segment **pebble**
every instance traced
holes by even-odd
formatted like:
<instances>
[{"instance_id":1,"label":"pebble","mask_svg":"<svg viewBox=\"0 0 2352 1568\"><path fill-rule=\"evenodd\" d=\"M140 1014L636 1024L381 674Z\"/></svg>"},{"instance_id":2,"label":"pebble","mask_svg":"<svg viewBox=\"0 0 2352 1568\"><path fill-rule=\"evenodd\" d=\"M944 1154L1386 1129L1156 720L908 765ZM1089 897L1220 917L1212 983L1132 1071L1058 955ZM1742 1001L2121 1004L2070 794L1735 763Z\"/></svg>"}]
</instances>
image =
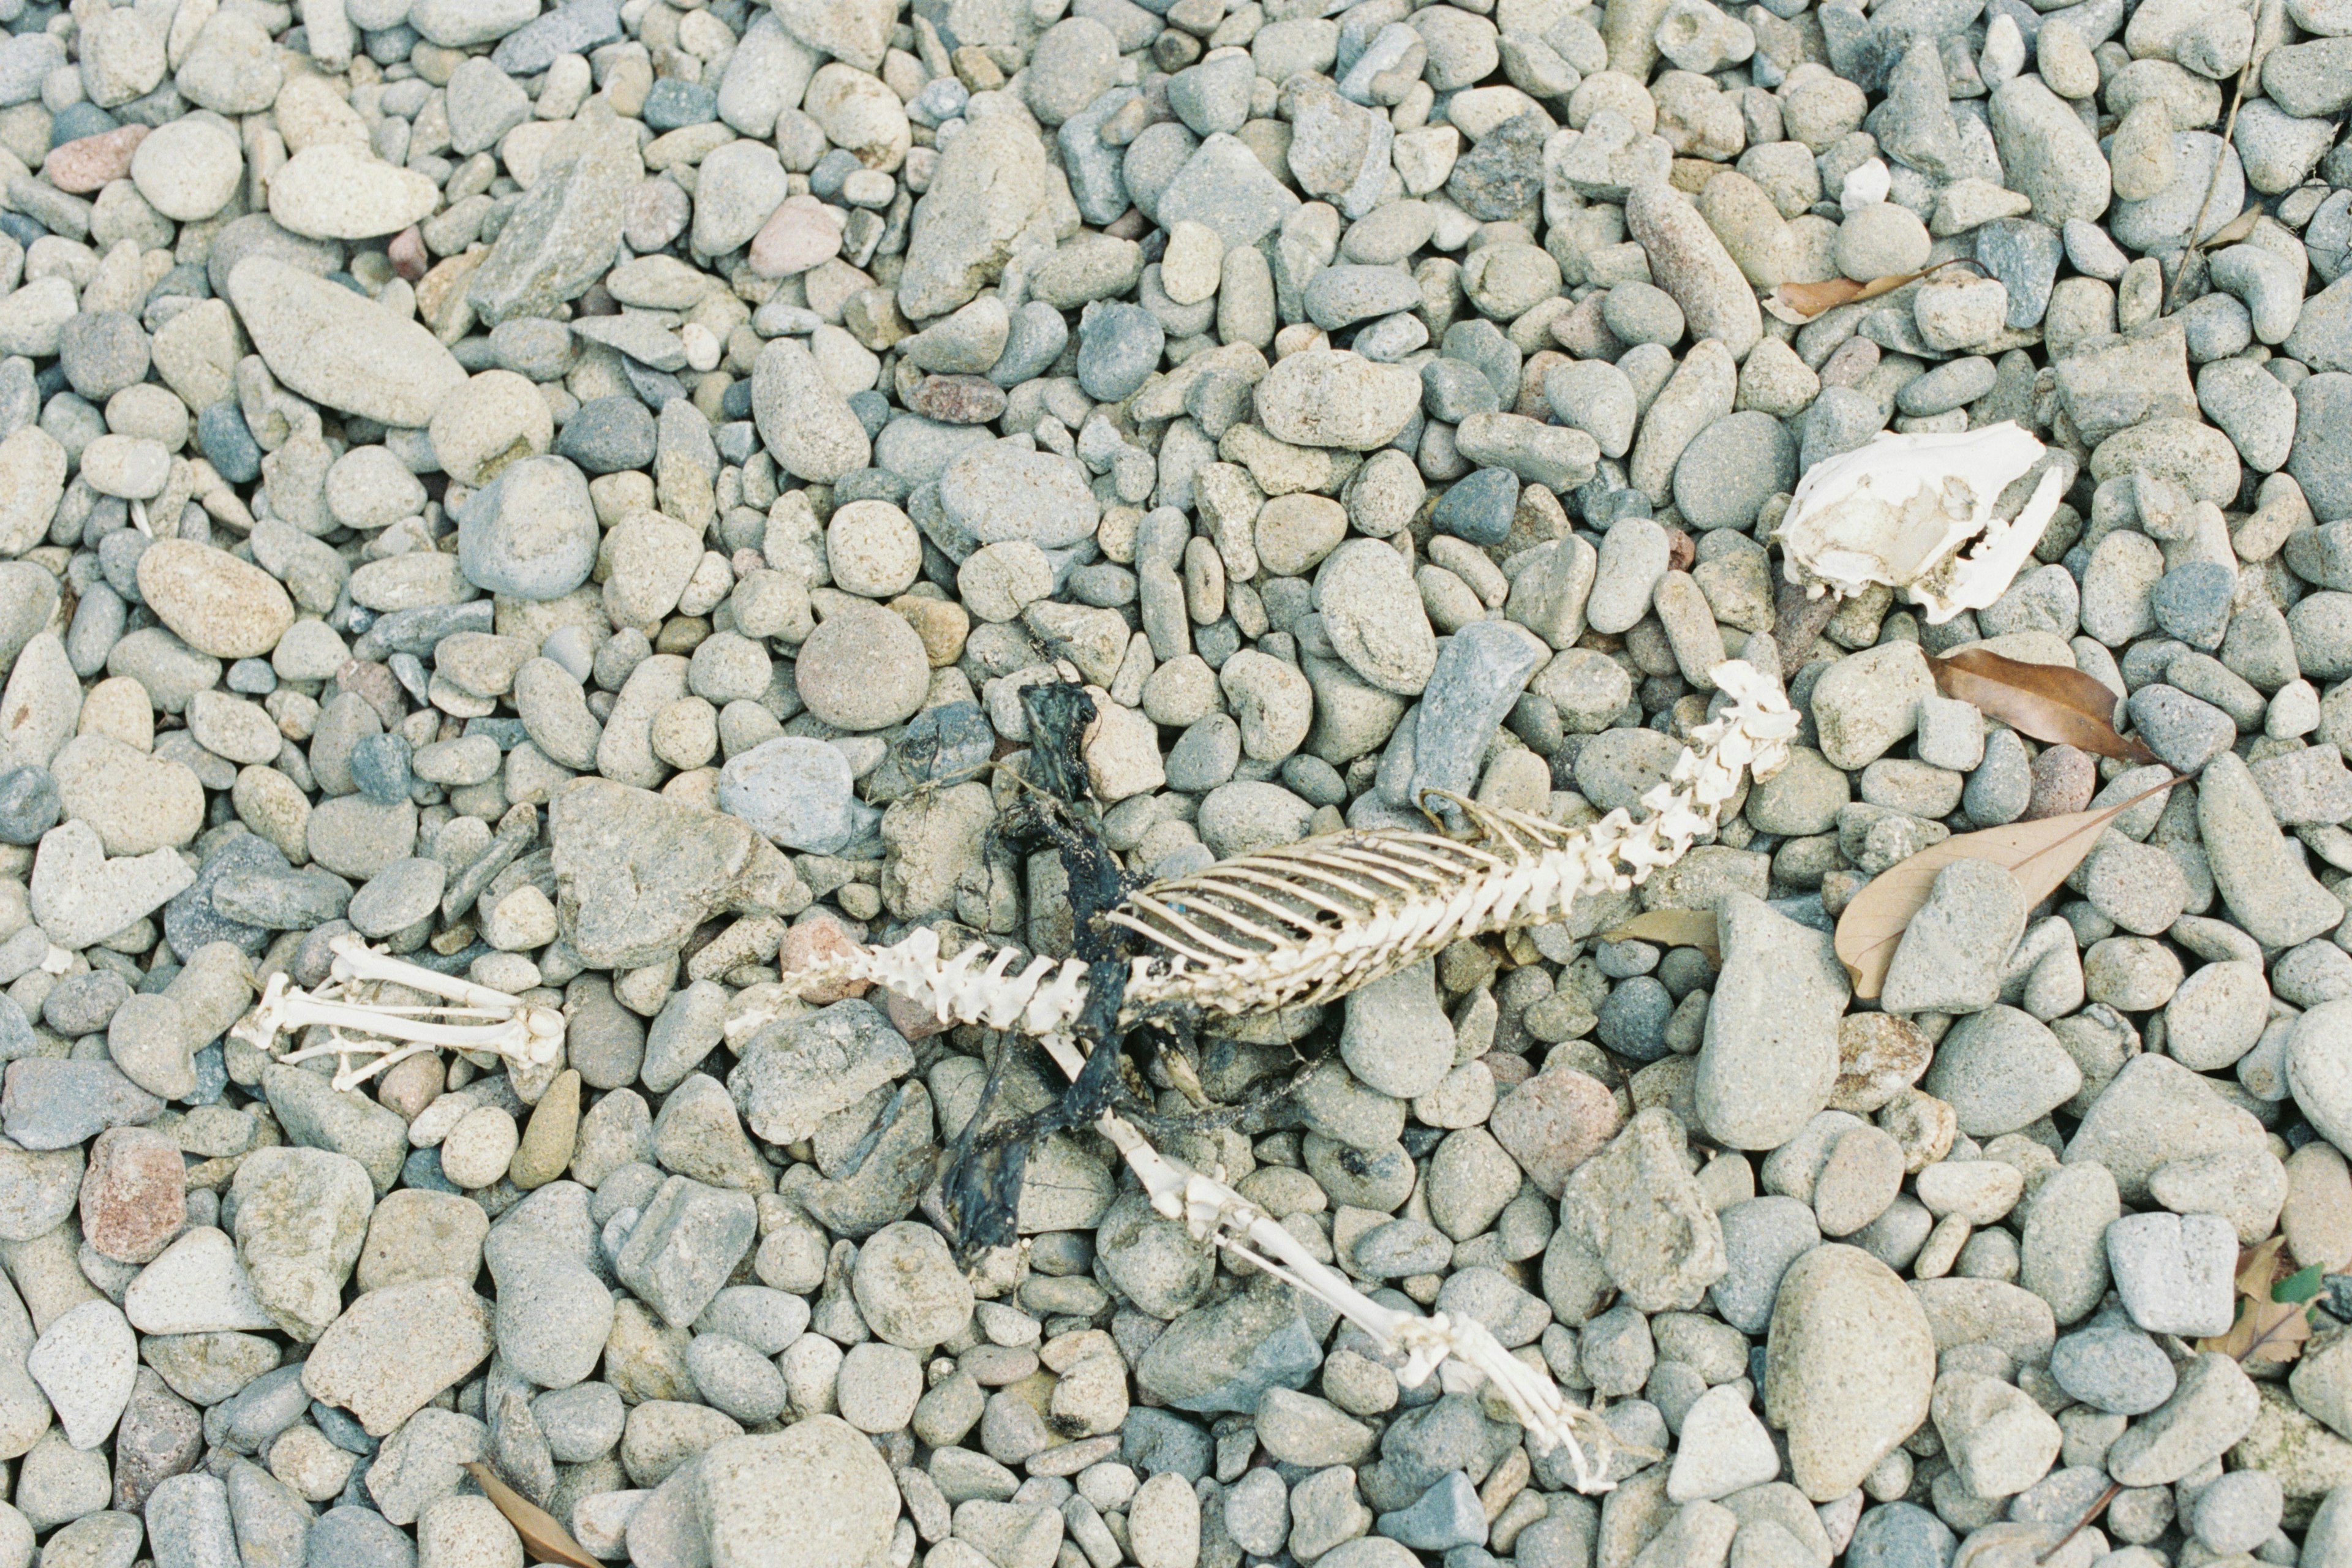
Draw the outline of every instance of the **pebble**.
<instances>
[{"instance_id":1,"label":"pebble","mask_svg":"<svg viewBox=\"0 0 2352 1568\"><path fill-rule=\"evenodd\" d=\"M1982 860L1958 860L1938 873L1920 910L1906 929L1887 971L1883 1005L1894 1012L1977 1013L1992 1005L2000 994L2002 968L2025 927L2025 900L2013 877Z\"/></svg>"},{"instance_id":2,"label":"pebble","mask_svg":"<svg viewBox=\"0 0 2352 1568\"><path fill-rule=\"evenodd\" d=\"M779 846L817 853L836 853L872 827L879 816L854 799L851 766L839 748L803 738L779 737L730 760L720 775L719 807L745 819Z\"/></svg>"},{"instance_id":3,"label":"pebble","mask_svg":"<svg viewBox=\"0 0 2352 1568\"><path fill-rule=\"evenodd\" d=\"M1860 1483L1926 1417L1936 1375L1935 1341L1926 1313L1893 1270L1856 1247L1827 1243L1802 1256L1781 1278L1767 1342L1764 1391L1767 1410L1788 1431L1792 1479L1811 1498L1825 1502Z\"/></svg>"},{"instance_id":4,"label":"pebble","mask_svg":"<svg viewBox=\"0 0 2352 1568\"><path fill-rule=\"evenodd\" d=\"M1351 670L1379 689L1408 697L1424 689L1436 663L1435 638L1408 566L1394 549L1378 541L1353 541L1340 546L1324 560L1314 580L1314 602L1335 650Z\"/></svg>"},{"instance_id":5,"label":"pebble","mask_svg":"<svg viewBox=\"0 0 2352 1568\"><path fill-rule=\"evenodd\" d=\"M389 425L415 426L426 424L442 400L463 384L464 374L450 353L420 324L391 319L369 300L266 254L255 253L237 264L227 279L230 303L270 370L291 389L330 406Z\"/></svg>"},{"instance_id":6,"label":"pebble","mask_svg":"<svg viewBox=\"0 0 2352 1568\"><path fill-rule=\"evenodd\" d=\"M1433 964L1423 963L1362 988L1349 997L1339 1050L1350 1071L1369 1087L1399 1099L1411 1099L1433 1089L1454 1065L1454 1029L1440 1007L1435 993Z\"/></svg>"},{"instance_id":7,"label":"pebble","mask_svg":"<svg viewBox=\"0 0 2352 1568\"><path fill-rule=\"evenodd\" d=\"M2051 1031L2029 1015L2011 1007L1997 1006L1972 1015L1942 1041L1921 1087L1954 1106L1960 1129L1973 1136L1993 1136L2026 1126L2051 1109L2072 1098L2082 1087L2081 1070Z\"/></svg>"},{"instance_id":8,"label":"pebble","mask_svg":"<svg viewBox=\"0 0 2352 1568\"><path fill-rule=\"evenodd\" d=\"M79 1450L93 1450L111 1434L132 1394L138 1369L136 1338L121 1310L110 1300L89 1300L55 1318L33 1343L26 1360L26 1371L48 1398L67 1441Z\"/></svg>"},{"instance_id":9,"label":"pebble","mask_svg":"<svg viewBox=\"0 0 2352 1568\"><path fill-rule=\"evenodd\" d=\"M268 188L270 215L289 232L314 239L356 239L394 233L431 214L441 195L426 175L389 164L346 142L321 142L302 149L272 176Z\"/></svg>"},{"instance_id":10,"label":"pebble","mask_svg":"<svg viewBox=\"0 0 2352 1568\"><path fill-rule=\"evenodd\" d=\"M1699 1122L1715 1139L1733 1148L1767 1149L1780 1147L1828 1102L1839 1075L1836 1016L1845 1002L1846 985L1821 933L1798 926L1751 896L1730 895L1717 908L1725 963L1707 1012L1704 1038L1697 1057L1694 1096Z\"/></svg>"},{"instance_id":11,"label":"pebble","mask_svg":"<svg viewBox=\"0 0 2352 1568\"><path fill-rule=\"evenodd\" d=\"M903 618L877 605L851 604L838 608L802 646L796 674L801 697L814 715L846 731L871 731L903 722L919 708L929 687L929 659L920 638Z\"/></svg>"},{"instance_id":12,"label":"pebble","mask_svg":"<svg viewBox=\"0 0 2352 1568\"><path fill-rule=\"evenodd\" d=\"M773 1436L728 1438L708 1449L695 1474L696 1500L705 1517L718 1522L709 1534L713 1564L739 1568L755 1561L805 1565L865 1558L880 1552L889 1540L898 1494L887 1466L863 1435L837 1417L818 1413Z\"/></svg>"}]
</instances>

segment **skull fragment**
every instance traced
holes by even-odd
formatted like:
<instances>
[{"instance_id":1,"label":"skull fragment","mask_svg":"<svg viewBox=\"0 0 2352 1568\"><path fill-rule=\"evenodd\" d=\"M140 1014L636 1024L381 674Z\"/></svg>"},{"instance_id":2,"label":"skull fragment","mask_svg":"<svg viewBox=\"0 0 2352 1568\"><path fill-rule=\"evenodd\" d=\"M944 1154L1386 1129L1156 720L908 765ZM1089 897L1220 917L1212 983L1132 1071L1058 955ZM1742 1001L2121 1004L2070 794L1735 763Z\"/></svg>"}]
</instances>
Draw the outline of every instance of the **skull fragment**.
<instances>
[{"instance_id":1,"label":"skull fragment","mask_svg":"<svg viewBox=\"0 0 2352 1568\"><path fill-rule=\"evenodd\" d=\"M1802 479L1775 534L1783 546L1787 579L1816 595L1827 591L1845 598L1876 583L1902 591L1926 610L1928 624L1941 624L1963 610L1989 607L2006 590L2044 534L2074 469L2063 454L2049 464L2014 516L2000 517L1996 505L2009 488L2032 469L2048 450L2031 433L2011 421L1976 430L1946 434L1885 434L1860 448L1815 464Z\"/></svg>"}]
</instances>

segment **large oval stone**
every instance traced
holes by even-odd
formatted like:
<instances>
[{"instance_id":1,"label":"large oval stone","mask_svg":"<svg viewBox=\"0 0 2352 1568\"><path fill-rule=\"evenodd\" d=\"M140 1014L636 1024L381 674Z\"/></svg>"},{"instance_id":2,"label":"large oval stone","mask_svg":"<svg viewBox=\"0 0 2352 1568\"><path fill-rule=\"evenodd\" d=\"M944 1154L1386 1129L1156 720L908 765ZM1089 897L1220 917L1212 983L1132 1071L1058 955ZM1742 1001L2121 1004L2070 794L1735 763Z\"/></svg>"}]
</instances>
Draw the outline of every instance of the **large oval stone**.
<instances>
[{"instance_id":1,"label":"large oval stone","mask_svg":"<svg viewBox=\"0 0 2352 1568\"><path fill-rule=\"evenodd\" d=\"M1936 1373L1936 1344L1925 1310L1898 1276L1875 1258L1855 1247L1826 1243L1796 1260L1782 1278L1769 1329L1765 1378L1766 1408L1771 1422L1787 1432L1793 1479L1811 1500L1824 1503L1854 1489L1877 1464L1927 1418Z\"/></svg>"}]
</instances>

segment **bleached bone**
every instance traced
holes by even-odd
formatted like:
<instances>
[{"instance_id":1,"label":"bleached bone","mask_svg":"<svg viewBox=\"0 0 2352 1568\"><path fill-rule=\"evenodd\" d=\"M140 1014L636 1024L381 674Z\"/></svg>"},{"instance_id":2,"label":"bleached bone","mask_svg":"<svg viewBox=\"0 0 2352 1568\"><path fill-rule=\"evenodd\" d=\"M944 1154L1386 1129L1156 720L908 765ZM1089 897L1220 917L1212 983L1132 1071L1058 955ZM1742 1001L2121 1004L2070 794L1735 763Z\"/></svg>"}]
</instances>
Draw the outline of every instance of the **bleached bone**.
<instances>
[{"instance_id":1,"label":"bleached bone","mask_svg":"<svg viewBox=\"0 0 2352 1568\"><path fill-rule=\"evenodd\" d=\"M505 1059L519 1079L551 1079L562 1059L565 1025L561 1012L458 977L447 975L371 949L354 933L331 940L333 960L328 980L313 992L292 984L283 972L273 974L259 1002L229 1033L289 1066L330 1055L339 1063L331 1086L339 1091L351 1090L409 1057L442 1048ZM317 1045L278 1052L279 1038L315 1026L326 1028L329 1037ZM394 984L442 1000L420 1005L384 1001L382 989ZM354 1065L353 1057L372 1058L362 1066Z\"/></svg>"},{"instance_id":2,"label":"bleached bone","mask_svg":"<svg viewBox=\"0 0 2352 1568\"><path fill-rule=\"evenodd\" d=\"M1456 940L1529 926L1561 917L1580 896L1632 888L1681 858L1699 837L1712 832L1746 773L1765 778L1781 767L1799 722L1775 681L1741 661L1726 661L1710 675L1729 701L1716 719L1698 728L1667 779L1642 798L1651 815L1638 824L1622 808L1580 830L1448 795L1483 837L1475 845L1410 830L1344 831L1246 856L1138 890L1102 917L1130 931L1145 951L1132 960L1118 1022L1130 1027L1158 1006L1182 1003L1211 1016L1239 1017L1332 1000L1433 955ZM977 944L942 962L936 932L925 927L889 947L865 947L782 978L798 992L858 982L881 984L931 1012L940 1023L971 1023L1042 1037L1065 1032L1082 1012L1087 994L1084 964L1039 957L1014 973L1014 950Z\"/></svg>"},{"instance_id":3,"label":"bleached bone","mask_svg":"<svg viewBox=\"0 0 2352 1568\"><path fill-rule=\"evenodd\" d=\"M1564 1447L1578 1491L1590 1495L1612 1489L1605 1473L1609 1450L1619 1447L1637 1458L1648 1451L1620 1444L1596 1410L1572 1404L1544 1370L1513 1355L1477 1320L1438 1312L1427 1316L1382 1305L1309 1252L1298 1238L1227 1184L1159 1152L1134 1125L1109 1110L1096 1123L1139 1177L1156 1213L1182 1224L1194 1239L1219 1247L1328 1305L1405 1359L1396 1375L1402 1387L1416 1388L1435 1373L1447 1392L1467 1393L1489 1383L1540 1452ZM1066 1035L1047 1034L1045 1047L1066 1075L1075 1079L1086 1060ZM1580 1431L1603 1457L1597 1465L1580 1437Z\"/></svg>"},{"instance_id":4,"label":"bleached bone","mask_svg":"<svg viewBox=\"0 0 2352 1568\"><path fill-rule=\"evenodd\" d=\"M1992 510L2002 492L2043 457L2046 447L2013 421L1946 434L1884 434L1859 448L1817 463L1806 473L1775 533L1784 549L1786 578L1816 597L1826 591L1848 597L1874 584L1895 588L1926 609L1928 624L1943 624L1963 610L1987 608L2008 589L2051 521L2074 470L2070 462L2053 463L2014 520L1999 520Z\"/></svg>"}]
</instances>

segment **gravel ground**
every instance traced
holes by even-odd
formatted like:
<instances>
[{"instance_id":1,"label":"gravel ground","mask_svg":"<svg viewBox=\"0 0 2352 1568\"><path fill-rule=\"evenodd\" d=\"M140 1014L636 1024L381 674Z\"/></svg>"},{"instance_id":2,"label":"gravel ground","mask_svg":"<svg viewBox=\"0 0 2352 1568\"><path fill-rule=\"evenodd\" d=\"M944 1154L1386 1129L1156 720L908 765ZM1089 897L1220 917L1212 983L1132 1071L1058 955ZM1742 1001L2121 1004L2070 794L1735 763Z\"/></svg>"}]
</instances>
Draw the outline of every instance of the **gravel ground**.
<instances>
[{"instance_id":1,"label":"gravel ground","mask_svg":"<svg viewBox=\"0 0 2352 1568\"><path fill-rule=\"evenodd\" d=\"M1410 1568L2352 1567L2352 7L2343 0L0 0L0 1568L519 1568L524 1543L462 1467L484 1459L602 1559L651 1568ZM1213 1044L1199 1071L1216 1100L1273 1099L1243 1126L1165 1135L1383 1300L1479 1319L1618 1434L1600 1496L1478 1392L1401 1385L1401 1356L1160 1216L1091 1132L1038 1145L1011 1248L958 1267L936 1179L1002 1051L1001 1110L1049 1102L1044 1058L882 994L797 1000L782 970L926 926L1059 955L1072 941L1061 867L1000 844L1031 683L1082 679L1103 711L1084 752L1111 849L1150 877L1336 828L1408 826L1432 786L1577 825L1637 802L1671 770L1727 655L1783 678L1804 721L1794 760L1648 884ZM2007 592L1936 626L1883 585L1847 598L1806 647L1775 646L1776 529L1803 473L1886 432L1957 434L2011 419L2048 443L2064 502ZM1854 999L1827 932L1868 879L1949 835L2126 800L2166 774L2025 737L1937 691L1926 656L1973 644L2096 676L2179 784L2129 809L2051 900L1975 861L1940 877L1874 1004ZM562 1012L563 1056L529 1068L426 1051L350 1093L228 1033L271 979L316 987L348 935ZM2321 1281L2299 1360L2199 1351L2232 1324L2242 1250L2274 1237ZM1776 286L1906 274L1963 262L1793 326L1759 306ZM1716 909L1721 955L1601 934L1654 908Z\"/></svg>"}]
</instances>

